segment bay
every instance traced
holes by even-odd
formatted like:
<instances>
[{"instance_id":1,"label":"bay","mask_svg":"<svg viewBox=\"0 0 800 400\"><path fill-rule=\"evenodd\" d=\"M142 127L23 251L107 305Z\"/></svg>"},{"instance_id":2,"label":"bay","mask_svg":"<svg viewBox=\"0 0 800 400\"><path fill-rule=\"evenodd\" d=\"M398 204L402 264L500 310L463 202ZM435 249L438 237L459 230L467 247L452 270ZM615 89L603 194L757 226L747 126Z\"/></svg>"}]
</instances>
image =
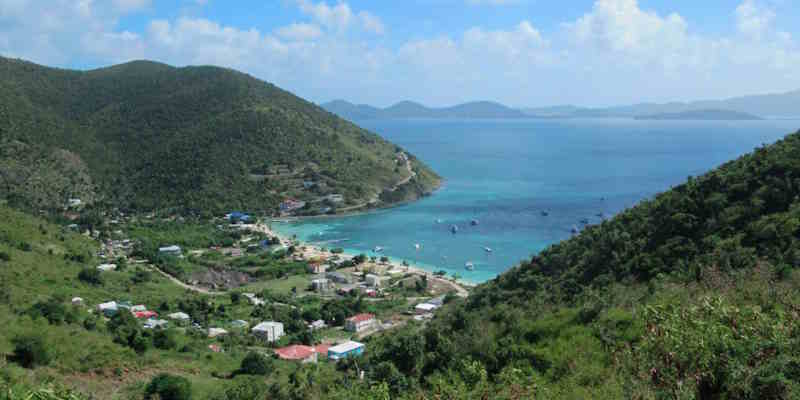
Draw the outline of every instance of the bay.
<instances>
[{"instance_id":1,"label":"bay","mask_svg":"<svg viewBox=\"0 0 800 400\"><path fill-rule=\"evenodd\" d=\"M475 283L486 281L552 244L570 237L572 228L582 229L582 220L596 223L686 180L688 176L697 176L760 145L772 143L800 127L800 120L728 121L642 121L627 119L576 119L532 120L360 120L360 125L403 147L425 162L445 179L443 187L431 196L407 205L355 216L272 224L273 228L286 235L296 235L301 240L330 247L341 247L351 254L386 255L432 271L443 270ZM384 249L381 254L371 252L377 245ZM465 270L466 262L474 265L474 271ZM458 227L457 233L450 232L453 225Z\"/></svg>"}]
</instances>

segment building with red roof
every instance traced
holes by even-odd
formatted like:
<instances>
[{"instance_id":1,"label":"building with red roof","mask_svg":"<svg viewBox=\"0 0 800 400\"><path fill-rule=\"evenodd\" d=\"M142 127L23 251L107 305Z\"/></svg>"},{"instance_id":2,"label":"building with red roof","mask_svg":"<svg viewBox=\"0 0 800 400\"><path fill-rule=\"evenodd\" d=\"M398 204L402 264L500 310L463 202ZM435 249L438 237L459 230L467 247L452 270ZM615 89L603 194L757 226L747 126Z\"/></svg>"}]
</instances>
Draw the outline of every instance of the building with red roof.
<instances>
[{"instance_id":1,"label":"building with red roof","mask_svg":"<svg viewBox=\"0 0 800 400\"><path fill-rule=\"evenodd\" d=\"M156 312L152 311L138 311L133 313L136 318L141 319L147 319L159 316Z\"/></svg>"},{"instance_id":2,"label":"building with red roof","mask_svg":"<svg viewBox=\"0 0 800 400\"><path fill-rule=\"evenodd\" d=\"M317 362L318 353L314 347L299 345L292 345L285 347L276 349L275 353L280 359L294 361L299 361L302 363L313 362Z\"/></svg>"},{"instance_id":3,"label":"building with red roof","mask_svg":"<svg viewBox=\"0 0 800 400\"><path fill-rule=\"evenodd\" d=\"M353 316L347 319L345 323L345 330L353 332L361 332L367 330L371 328L375 325L376 320L374 314L366 313L362 313Z\"/></svg>"}]
</instances>

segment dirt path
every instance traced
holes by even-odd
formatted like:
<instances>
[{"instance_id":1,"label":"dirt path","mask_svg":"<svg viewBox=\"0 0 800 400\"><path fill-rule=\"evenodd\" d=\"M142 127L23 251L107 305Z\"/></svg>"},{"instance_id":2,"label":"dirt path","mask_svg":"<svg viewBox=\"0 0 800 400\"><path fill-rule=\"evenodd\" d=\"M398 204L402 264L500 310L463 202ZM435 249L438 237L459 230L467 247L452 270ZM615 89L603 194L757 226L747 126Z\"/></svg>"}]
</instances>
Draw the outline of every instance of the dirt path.
<instances>
[{"instance_id":1,"label":"dirt path","mask_svg":"<svg viewBox=\"0 0 800 400\"><path fill-rule=\"evenodd\" d=\"M225 292L221 292L211 291L205 288L193 285L188 284L163 271L157 267L153 265L149 265L150 269L155 271L165 277L171 281L175 284L183 288L200 293L208 295L215 296L228 295L229 293Z\"/></svg>"}]
</instances>

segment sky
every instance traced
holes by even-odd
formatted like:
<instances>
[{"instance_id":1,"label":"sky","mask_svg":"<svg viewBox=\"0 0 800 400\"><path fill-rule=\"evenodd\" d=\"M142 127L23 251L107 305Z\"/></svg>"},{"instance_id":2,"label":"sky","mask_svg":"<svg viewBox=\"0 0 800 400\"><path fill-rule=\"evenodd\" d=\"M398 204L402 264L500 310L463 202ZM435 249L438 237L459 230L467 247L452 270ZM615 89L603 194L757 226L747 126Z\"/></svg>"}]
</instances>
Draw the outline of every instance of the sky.
<instances>
[{"instance_id":1,"label":"sky","mask_svg":"<svg viewBox=\"0 0 800 400\"><path fill-rule=\"evenodd\" d=\"M597 106L723 98L800 89L800 5L793 0L293 0L0 0L0 54L51 66L90 69L138 59L156 60L173 65L217 65L241 70L317 103L338 99L383 106L403 100L418 101L434 107L476 100L491 100L518 107L567 104Z\"/></svg>"}]
</instances>

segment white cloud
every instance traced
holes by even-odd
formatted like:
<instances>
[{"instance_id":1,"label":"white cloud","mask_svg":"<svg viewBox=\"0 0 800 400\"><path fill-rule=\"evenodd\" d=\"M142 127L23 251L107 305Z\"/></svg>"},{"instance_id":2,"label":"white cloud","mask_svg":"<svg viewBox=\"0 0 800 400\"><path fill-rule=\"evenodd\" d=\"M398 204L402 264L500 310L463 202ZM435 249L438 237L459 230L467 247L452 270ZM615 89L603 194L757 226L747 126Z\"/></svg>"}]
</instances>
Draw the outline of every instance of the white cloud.
<instances>
[{"instance_id":1,"label":"white cloud","mask_svg":"<svg viewBox=\"0 0 800 400\"><path fill-rule=\"evenodd\" d=\"M295 23L282 27L276 30L277 35L285 39L292 41L307 41L316 39L323 35L321 30L317 25L305 23Z\"/></svg>"},{"instance_id":2,"label":"white cloud","mask_svg":"<svg viewBox=\"0 0 800 400\"><path fill-rule=\"evenodd\" d=\"M353 12L347 3L339 3L331 7L324 1L315 4L312 0L298 0L298 5L301 11L310 16L319 23L331 29L344 30L349 26L353 19Z\"/></svg>"},{"instance_id":3,"label":"white cloud","mask_svg":"<svg viewBox=\"0 0 800 400\"><path fill-rule=\"evenodd\" d=\"M117 9L123 13L127 13L144 9L150 6L152 0L113 0L112 2Z\"/></svg>"},{"instance_id":4,"label":"white cloud","mask_svg":"<svg viewBox=\"0 0 800 400\"><path fill-rule=\"evenodd\" d=\"M738 6L735 11L737 20L737 27L740 32L752 38L760 39L763 35L771 29L771 24L775 17L775 13L770 9L763 7L752 0L746 0Z\"/></svg>"},{"instance_id":5,"label":"white cloud","mask_svg":"<svg viewBox=\"0 0 800 400\"><path fill-rule=\"evenodd\" d=\"M380 18L366 11L360 11L358 15L362 25L365 30L373 33L381 35L385 33L385 27L383 23Z\"/></svg>"}]
</instances>

